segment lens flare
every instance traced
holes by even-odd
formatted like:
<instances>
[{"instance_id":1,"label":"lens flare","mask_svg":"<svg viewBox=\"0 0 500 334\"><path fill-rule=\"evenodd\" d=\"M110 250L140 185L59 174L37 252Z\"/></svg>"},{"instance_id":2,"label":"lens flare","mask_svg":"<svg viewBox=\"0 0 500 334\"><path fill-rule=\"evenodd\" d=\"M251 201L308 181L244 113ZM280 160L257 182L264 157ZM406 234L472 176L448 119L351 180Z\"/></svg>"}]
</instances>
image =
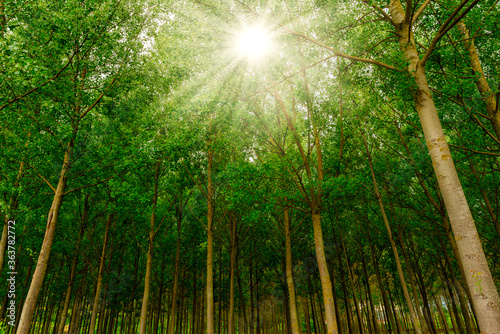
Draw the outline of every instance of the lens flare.
<instances>
[{"instance_id":1,"label":"lens flare","mask_svg":"<svg viewBox=\"0 0 500 334\"><path fill-rule=\"evenodd\" d=\"M260 26L252 26L246 28L238 34L237 39L237 47L239 54L243 57L247 58L252 61L261 59L269 53L271 49L271 38L269 32Z\"/></svg>"}]
</instances>

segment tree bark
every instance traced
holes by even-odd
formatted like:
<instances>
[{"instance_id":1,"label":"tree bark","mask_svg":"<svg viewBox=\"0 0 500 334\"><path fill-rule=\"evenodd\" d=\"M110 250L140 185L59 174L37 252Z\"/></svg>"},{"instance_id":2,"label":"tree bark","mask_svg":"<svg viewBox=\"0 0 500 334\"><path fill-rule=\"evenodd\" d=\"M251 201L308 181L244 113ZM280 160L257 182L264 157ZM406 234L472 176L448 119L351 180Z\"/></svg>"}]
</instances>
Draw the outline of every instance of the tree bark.
<instances>
[{"instance_id":1,"label":"tree bark","mask_svg":"<svg viewBox=\"0 0 500 334\"><path fill-rule=\"evenodd\" d=\"M342 232L340 236L344 255L344 257L346 264L349 280L350 281L353 293L353 297L358 323L358 332L362 334L364 334L364 327L362 321L362 316L359 307L356 295L356 289L352 275L351 268L347 254L347 251L343 239Z\"/></svg>"},{"instance_id":2,"label":"tree bark","mask_svg":"<svg viewBox=\"0 0 500 334\"><path fill-rule=\"evenodd\" d=\"M230 241L231 239L230 253L230 281L229 302L228 329L228 334L234 334L235 332L234 316L235 302L235 273L237 265L237 246L238 248L237 239L237 221L235 213L231 211L230 216L231 232Z\"/></svg>"},{"instance_id":3,"label":"tree bark","mask_svg":"<svg viewBox=\"0 0 500 334\"><path fill-rule=\"evenodd\" d=\"M20 318L20 322L16 334L29 334L32 320L37 301L43 282L45 276L55 233L58 216L63 200L67 181L67 174L69 170L74 144L74 139L72 139L69 144L64 156L61 172L50 210L49 210L46 229L42 245L33 276L26 298Z\"/></svg>"},{"instance_id":4,"label":"tree bark","mask_svg":"<svg viewBox=\"0 0 500 334\"><path fill-rule=\"evenodd\" d=\"M469 31L464 23L461 20L457 25L464 38L464 45L469 55L469 61L470 59L473 74L477 76L476 86L483 99L489 117L497 139L500 140L500 113L497 107L497 100L488 83L484 74L474 42L474 38L471 38Z\"/></svg>"},{"instance_id":5,"label":"tree bark","mask_svg":"<svg viewBox=\"0 0 500 334\"><path fill-rule=\"evenodd\" d=\"M5 214L5 217L3 226L2 235L0 241L0 273L2 273L3 266L5 257L5 252L7 248L8 231L9 221L13 218L13 214L17 209L19 201L18 199L18 195L14 194L11 198ZM23 174L24 168L24 161L21 161L19 169L16 177L16 181L14 183L14 189L19 187L20 180ZM0 8L0 17L1 15L1 6Z\"/></svg>"},{"instance_id":6,"label":"tree bark","mask_svg":"<svg viewBox=\"0 0 500 334\"><path fill-rule=\"evenodd\" d=\"M372 298L372 294L370 284L365 258L364 256L365 256L364 252L362 248L360 248L361 252L361 258L363 274L364 274L366 281L366 287L370 306L371 320L373 325L374 331L375 334L379 334L379 330L377 322L376 313L373 302Z\"/></svg>"},{"instance_id":7,"label":"tree bark","mask_svg":"<svg viewBox=\"0 0 500 334\"><path fill-rule=\"evenodd\" d=\"M291 225L289 212L289 208L285 206L284 211L284 225L285 237L286 259L286 277L288 292L288 297L290 313L291 333L294 334L298 334L300 333L299 329L296 298L294 282L293 277L293 269L291 239Z\"/></svg>"},{"instance_id":8,"label":"tree bark","mask_svg":"<svg viewBox=\"0 0 500 334\"><path fill-rule=\"evenodd\" d=\"M311 334L310 318L309 311L308 302L306 298L302 296L301 301L302 301L301 303L304 310L304 319L306 330L306 334Z\"/></svg>"},{"instance_id":9,"label":"tree bark","mask_svg":"<svg viewBox=\"0 0 500 334\"><path fill-rule=\"evenodd\" d=\"M113 220L113 214L111 213L107 220L105 233L104 237L102 250L100 259L98 275L96 288L91 317L89 330L89 334L94 334L95 330L95 326L99 307L99 302L101 293L103 277L104 268L106 255L106 251L111 224Z\"/></svg>"},{"instance_id":10,"label":"tree bark","mask_svg":"<svg viewBox=\"0 0 500 334\"><path fill-rule=\"evenodd\" d=\"M379 289L381 293L384 306L385 313L387 318L387 323L389 332L395 331L397 329L394 322L394 315L391 308L384 285L382 281L382 276L381 276L379 267L375 257L375 252L373 244L370 242L369 247L370 245L370 251L372 263L373 264Z\"/></svg>"},{"instance_id":11,"label":"tree bark","mask_svg":"<svg viewBox=\"0 0 500 334\"><path fill-rule=\"evenodd\" d=\"M407 17L399 0L391 0L389 6L390 13L395 26L395 30L402 50L408 63L408 73L414 78L416 86L413 96L431 158L433 167L448 214L457 245L459 254L458 261L462 261L468 286L477 315L481 333L486 334L500 333L500 298L496 289L477 231L446 140L428 84L425 72L425 56L421 61L417 49L409 20L413 17Z\"/></svg>"},{"instance_id":12,"label":"tree bark","mask_svg":"<svg viewBox=\"0 0 500 334\"><path fill-rule=\"evenodd\" d=\"M57 332L59 334L63 334L66 321L71 298L71 294L75 278L78 261L78 255L79 249L78 249L84 234L88 213L88 196L85 196L85 201L84 206L78 239L76 244L76 248L71 265L70 276L65 296L65 300L61 317L58 327Z\"/></svg>"},{"instance_id":13,"label":"tree bark","mask_svg":"<svg viewBox=\"0 0 500 334\"><path fill-rule=\"evenodd\" d=\"M147 257L144 290L140 318L140 323L139 334L146 334L147 318L148 306L149 300L151 279L152 263L152 255L154 243L155 231L156 211L158 196L158 190L160 174L161 162L162 161L158 161L155 166L154 188L153 190L152 209L150 227Z\"/></svg>"},{"instance_id":14,"label":"tree bark","mask_svg":"<svg viewBox=\"0 0 500 334\"><path fill-rule=\"evenodd\" d=\"M181 234L182 212L183 211L182 204L182 199L179 199L179 207L177 211L177 238L176 253L175 266L174 281L172 289L172 300L170 312L170 317L168 329L168 334L175 334L175 318L177 306L178 292L178 287L180 264L180 246Z\"/></svg>"},{"instance_id":15,"label":"tree bark","mask_svg":"<svg viewBox=\"0 0 500 334\"><path fill-rule=\"evenodd\" d=\"M482 186L481 187L479 176L477 171L474 165L474 163L471 157L468 157L469 166L474 177L477 183L478 188L480 191L484 201L485 206L491 218L491 220L495 229L497 233L498 237L500 237L500 223L493 207L486 192Z\"/></svg>"},{"instance_id":16,"label":"tree bark","mask_svg":"<svg viewBox=\"0 0 500 334\"><path fill-rule=\"evenodd\" d=\"M214 307L213 284L213 228L214 214L213 201L214 191L212 182L213 162L214 152L212 147L209 147L208 157L207 198L207 325L207 334L214 334Z\"/></svg>"}]
</instances>

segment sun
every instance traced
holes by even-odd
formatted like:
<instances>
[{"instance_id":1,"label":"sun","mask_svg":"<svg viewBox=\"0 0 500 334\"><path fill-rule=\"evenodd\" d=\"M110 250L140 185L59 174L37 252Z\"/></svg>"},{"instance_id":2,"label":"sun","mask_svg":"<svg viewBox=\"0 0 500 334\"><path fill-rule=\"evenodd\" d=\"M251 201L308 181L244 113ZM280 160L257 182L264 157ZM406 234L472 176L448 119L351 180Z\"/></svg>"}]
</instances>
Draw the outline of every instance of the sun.
<instances>
[{"instance_id":1,"label":"sun","mask_svg":"<svg viewBox=\"0 0 500 334\"><path fill-rule=\"evenodd\" d=\"M242 31L237 34L237 48L239 55L252 61L260 60L270 53L272 45L272 40L270 34L264 27L255 25L257 26L251 26L245 27Z\"/></svg>"}]
</instances>

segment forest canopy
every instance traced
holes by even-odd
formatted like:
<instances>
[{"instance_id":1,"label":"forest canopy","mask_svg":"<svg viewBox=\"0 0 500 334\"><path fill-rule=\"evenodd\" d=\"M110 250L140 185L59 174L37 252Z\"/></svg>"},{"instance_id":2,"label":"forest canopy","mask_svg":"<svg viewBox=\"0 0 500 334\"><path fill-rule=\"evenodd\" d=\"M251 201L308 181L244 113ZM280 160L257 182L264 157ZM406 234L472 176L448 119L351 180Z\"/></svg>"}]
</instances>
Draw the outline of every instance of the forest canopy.
<instances>
[{"instance_id":1,"label":"forest canopy","mask_svg":"<svg viewBox=\"0 0 500 334\"><path fill-rule=\"evenodd\" d=\"M0 210L3 222L0 250L0 321L0 332L11 334L133 334L221 334L463 333L500 334L500 2L496 0L331 0L258 1L220 0L0 0Z\"/></svg>"}]
</instances>

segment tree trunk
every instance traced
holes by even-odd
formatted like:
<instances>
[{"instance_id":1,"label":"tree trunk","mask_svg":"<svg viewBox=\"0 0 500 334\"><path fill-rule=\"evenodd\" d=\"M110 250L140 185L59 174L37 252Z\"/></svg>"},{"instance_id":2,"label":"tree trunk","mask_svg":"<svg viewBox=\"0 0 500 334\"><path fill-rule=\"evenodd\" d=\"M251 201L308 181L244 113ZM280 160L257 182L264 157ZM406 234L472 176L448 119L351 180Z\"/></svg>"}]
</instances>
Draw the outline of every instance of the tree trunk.
<instances>
[{"instance_id":1,"label":"tree trunk","mask_svg":"<svg viewBox=\"0 0 500 334\"><path fill-rule=\"evenodd\" d=\"M78 239L76 245L76 249L73 258L70 273L70 277L68 282L68 286L66 292L64 305L57 331L58 334L63 334L66 321L71 298L71 294L75 278L78 261L78 255L79 249L78 249L84 234L88 213L88 196L85 196L85 201L80 228Z\"/></svg>"},{"instance_id":2,"label":"tree trunk","mask_svg":"<svg viewBox=\"0 0 500 334\"><path fill-rule=\"evenodd\" d=\"M372 161L365 135L363 129L361 133L370 168L374 189L382 215L382 216L388 235L395 260L398 274L401 285L402 286L405 300L408 307L413 325L417 334L421 334L421 329L419 324L417 318L408 290L405 280L403 271L397 248L394 240L389 222L387 217L385 211L380 192L379 191L375 175Z\"/></svg>"},{"instance_id":3,"label":"tree trunk","mask_svg":"<svg viewBox=\"0 0 500 334\"><path fill-rule=\"evenodd\" d=\"M5 214L5 217L3 226L2 235L0 241L0 273L2 273L3 266L5 257L5 252L7 248L8 232L9 221L13 218L13 214L17 209L19 201L18 200L18 195L13 195L11 198ZM23 174L24 166L24 161L21 161L18 173L16 179L14 183L14 189L19 187L20 180ZM0 9L0 17L1 15L1 7Z\"/></svg>"},{"instance_id":4,"label":"tree trunk","mask_svg":"<svg viewBox=\"0 0 500 334\"><path fill-rule=\"evenodd\" d=\"M178 287L180 264L180 249L181 233L182 213L183 209L182 208L182 199L179 199L180 204L177 210L177 238L176 253L175 266L174 281L172 291L172 301L171 305L168 330L167 334L175 334L175 318L177 306L178 291Z\"/></svg>"},{"instance_id":5,"label":"tree trunk","mask_svg":"<svg viewBox=\"0 0 500 334\"><path fill-rule=\"evenodd\" d=\"M235 272L237 264L237 246L238 248L237 239L237 220L234 212L230 213L231 234L230 239L231 239L230 254L230 280L229 303L228 328L228 334L234 334L235 332L234 316L235 300Z\"/></svg>"},{"instance_id":6,"label":"tree trunk","mask_svg":"<svg viewBox=\"0 0 500 334\"><path fill-rule=\"evenodd\" d=\"M239 269L237 272L238 287L239 291L240 306L243 311L243 323L242 325L238 324L238 328L240 328L244 329L238 332L241 334L247 334L248 329L248 325L247 314L246 309L244 296L242 291L241 280L241 274Z\"/></svg>"},{"instance_id":7,"label":"tree trunk","mask_svg":"<svg viewBox=\"0 0 500 334\"><path fill-rule=\"evenodd\" d=\"M402 235L402 233L398 233L398 237L399 241L402 251L404 261L405 261L411 288L412 292L416 304L416 312L419 320L424 332L428 332L429 328L431 328L429 323L427 329L424 325L426 322L424 317L419 306L418 297L418 290L415 283L415 276L414 272L412 268L412 264L409 259L407 252L405 251L405 247ZM414 268L418 268L416 263ZM394 208L391 209L395 212ZM391 205L392 206L392 202Z\"/></svg>"},{"instance_id":8,"label":"tree trunk","mask_svg":"<svg viewBox=\"0 0 500 334\"><path fill-rule=\"evenodd\" d=\"M480 190L482 196L487 210L491 218L494 227L497 233L498 237L500 237L500 221L499 221L494 209L492 206L488 196L486 192L482 186L481 187L479 176L477 171L474 165L472 157L468 157L469 166L474 177L476 179L478 190Z\"/></svg>"},{"instance_id":9,"label":"tree trunk","mask_svg":"<svg viewBox=\"0 0 500 334\"><path fill-rule=\"evenodd\" d=\"M326 334L336 334L338 333L333 300L333 291L330 276L328 271L326 258L324 248L321 221L321 216L318 209L312 213L313 226L315 246L317 260L322 288L325 312L327 332Z\"/></svg>"},{"instance_id":10,"label":"tree trunk","mask_svg":"<svg viewBox=\"0 0 500 334\"><path fill-rule=\"evenodd\" d=\"M394 321L395 316L392 311L387 295L381 276L379 267L375 257L375 252L373 244L370 242L369 247L370 245L370 251L372 263L374 267L377 281L382 297L385 312L387 319L387 323L389 332L395 331L396 327Z\"/></svg>"},{"instance_id":11,"label":"tree trunk","mask_svg":"<svg viewBox=\"0 0 500 334\"><path fill-rule=\"evenodd\" d=\"M481 243L480 239L461 184L447 143L428 84L425 72L425 62L421 62L416 46L409 20L413 17L405 17L405 12L399 0L391 0L389 6L390 12L401 47L408 63L408 72L414 78L416 86L413 96L431 158L432 164L449 217L454 236L457 244L459 255L458 261L462 261L465 273L465 277L477 317L481 333L490 334L500 332L500 298L496 289Z\"/></svg>"},{"instance_id":12,"label":"tree trunk","mask_svg":"<svg viewBox=\"0 0 500 334\"><path fill-rule=\"evenodd\" d=\"M212 147L209 147L208 157L207 198L207 325L207 334L214 334L214 315L213 276L213 228L214 214L213 201L214 191L212 182L213 160L214 153Z\"/></svg>"},{"instance_id":13,"label":"tree trunk","mask_svg":"<svg viewBox=\"0 0 500 334\"><path fill-rule=\"evenodd\" d=\"M346 267L348 272L349 281L350 281L353 293L353 298L355 306L356 313L358 321L358 333L364 334L364 327L362 323L362 319L356 295L356 289L352 275L351 270L350 264L348 259L347 252L343 238L342 233L340 237L341 239L341 243L343 248L344 258L346 263Z\"/></svg>"},{"instance_id":14,"label":"tree trunk","mask_svg":"<svg viewBox=\"0 0 500 334\"><path fill-rule=\"evenodd\" d=\"M194 267L192 272L193 274L193 300L192 317L191 334L197 334L197 327L196 329L197 321L196 323L197 317L198 298L197 295L197 274L196 259L194 259L193 267Z\"/></svg>"},{"instance_id":15,"label":"tree trunk","mask_svg":"<svg viewBox=\"0 0 500 334\"><path fill-rule=\"evenodd\" d=\"M16 334L29 334L34 311L39 294L43 283L50 255L52 245L55 233L58 216L63 200L67 181L67 173L69 170L74 143L72 139L65 153L61 172L50 210L48 214L47 224L45 234L33 277L26 298L20 318L20 322Z\"/></svg>"},{"instance_id":16,"label":"tree trunk","mask_svg":"<svg viewBox=\"0 0 500 334\"><path fill-rule=\"evenodd\" d=\"M155 231L156 211L158 196L158 187L160 175L161 161L158 161L155 166L155 173L153 195L152 204L152 208L148 247L146 266L145 280L140 319L140 323L139 334L146 334L147 319L148 305L149 300L151 279L152 263L152 255L154 243Z\"/></svg>"},{"instance_id":17,"label":"tree trunk","mask_svg":"<svg viewBox=\"0 0 500 334\"><path fill-rule=\"evenodd\" d=\"M156 313L154 322L154 326L153 333L158 333L160 320L162 313L162 302L163 290L164 284L163 286L163 281L161 281L160 284L158 296L158 302L156 308ZM193 299L193 307L195 303Z\"/></svg>"},{"instance_id":18,"label":"tree trunk","mask_svg":"<svg viewBox=\"0 0 500 334\"><path fill-rule=\"evenodd\" d=\"M289 208L285 206L284 211L284 223L285 237L286 259L286 278L288 290L288 297L290 314L291 332L293 334L298 334L300 333L299 329L296 298L294 282L293 277L293 269L291 239L291 225L289 213Z\"/></svg>"},{"instance_id":19,"label":"tree trunk","mask_svg":"<svg viewBox=\"0 0 500 334\"><path fill-rule=\"evenodd\" d=\"M104 289L103 296L100 309L99 312L99 318L97 324L97 334L102 334L103 332L103 321L105 317L106 309L107 297L107 293L109 285L109 281L108 281ZM124 320L122 315L122 324L121 328L123 332L123 324Z\"/></svg>"},{"instance_id":20,"label":"tree trunk","mask_svg":"<svg viewBox=\"0 0 500 334\"><path fill-rule=\"evenodd\" d=\"M102 286L104 268L106 255L106 251L110 229L113 218L113 214L111 213L108 218L106 225L106 228L103 242L103 246L100 259L97 283L93 305L91 317L89 330L89 334L93 334L95 331L95 326L99 307L99 303Z\"/></svg>"},{"instance_id":21,"label":"tree trunk","mask_svg":"<svg viewBox=\"0 0 500 334\"><path fill-rule=\"evenodd\" d=\"M366 288L370 306L371 314L371 320L373 325L374 331L375 334L378 334L379 332L376 316L376 314L372 298L372 294L370 284L366 263L364 256L364 253L362 248L360 248L361 252L360 256L361 258L363 273L365 277L366 281Z\"/></svg>"},{"instance_id":22,"label":"tree trunk","mask_svg":"<svg viewBox=\"0 0 500 334\"><path fill-rule=\"evenodd\" d=\"M434 301L438 310L438 312L440 316L441 321L443 325L443 329L445 334L449 334L448 324L447 323L446 319L441 303L441 298L439 295L438 297L434 297Z\"/></svg>"},{"instance_id":23,"label":"tree trunk","mask_svg":"<svg viewBox=\"0 0 500 334\"><path fill-rule=\"evenodd\" d=\"M464 38L464 45L469 55L469 61L470 59L473 74L477 77L476 85L485 103L485 106L497 139L500 140L500 113L497 107L497 101L485 77L474 42L474 38L470 37L469 31L466 26L462 21L458 21L457 26ZM497 231L500 236L500 232L497 228Z\"/></svg>"},{"instance_id":24,"label":"tree trunk","mask_svg":"<svg viewBox=\"0 0 500 334\"><path fill-rule=\"evenodd\" d=\"M288 128L292 131L296 145L300 153L307 176L311 183L319 183L320 185L316 187L312 185L308 186L306 191L306 186L300 181L302 185L299 189L309 205L312 218L316 255L322 288L326 322L327 334L338 334L337 325L335 314L333 296L333 291L324 249L321 221L321 216L322 194L321 186L324 176L324 169L322 161L322 151L319 131L312 116L312 103L308 89L305 67L302 69L307 97L307 108L313 131L314 145L316 152L316 164L317 178L313 176L309 160L303 147L296 129L288 112L276 88L275 89L275 96L285 117Z\"/></svg>"}]
</instances>

